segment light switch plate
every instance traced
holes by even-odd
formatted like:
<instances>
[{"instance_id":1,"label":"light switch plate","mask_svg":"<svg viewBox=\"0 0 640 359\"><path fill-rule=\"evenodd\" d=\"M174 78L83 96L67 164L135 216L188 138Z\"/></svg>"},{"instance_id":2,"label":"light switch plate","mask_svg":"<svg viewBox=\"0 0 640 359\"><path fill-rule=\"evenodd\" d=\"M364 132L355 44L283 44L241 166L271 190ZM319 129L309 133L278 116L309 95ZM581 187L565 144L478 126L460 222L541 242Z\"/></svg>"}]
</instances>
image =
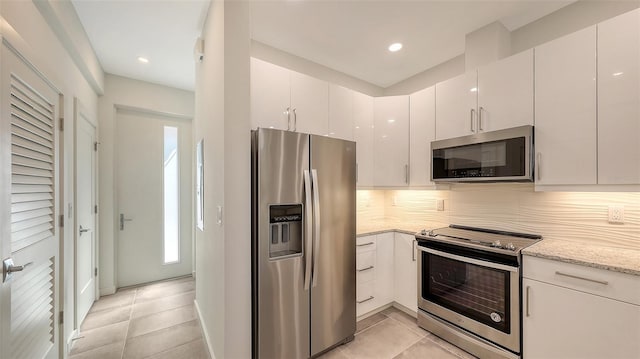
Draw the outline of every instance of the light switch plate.
<instances>
[{"instance_id":1,"label":"light switch plate","mask_svg":"<svg viewBox=\"0 0 640 359\"><path fill-rule=\"evenodd\" d=\"M437 211L444 211L444 200L442 199L437 199L436 201L436 205Z\"/></svg>"}]
</instances>

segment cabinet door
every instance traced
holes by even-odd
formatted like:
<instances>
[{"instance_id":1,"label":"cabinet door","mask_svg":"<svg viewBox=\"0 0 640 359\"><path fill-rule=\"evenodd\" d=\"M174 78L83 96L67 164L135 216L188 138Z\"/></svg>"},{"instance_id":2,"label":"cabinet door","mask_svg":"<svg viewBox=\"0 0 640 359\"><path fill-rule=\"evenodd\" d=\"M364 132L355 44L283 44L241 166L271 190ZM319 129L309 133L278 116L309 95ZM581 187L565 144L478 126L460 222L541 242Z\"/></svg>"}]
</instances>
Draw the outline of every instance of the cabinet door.
<instances>
[{"instance_id":1,"label":"cabinet door","mask_svg":"<svg viewBox=\"0 0 640 359\"><path fill-rule=\"evenodd\" d=\"M396 302L417 313L417 256L414 236L400 233L395 233L394 264L394 297Z\"/></svg>"},{"instance_id":2,"label":"cabinet door","mask_svg":"<svg viewBox=\"0 0 640 359\"><path fill-rule=\"evenodd\" d=\"M490 131L525 125L533 125L534 121L533 112L534 108L533 57L533 50L531 49L480 68L478 70L478 131Z\"/></svg>"},{"instance_id":3,"label":"cabinet door","mask_svg":"<svg viewBox=\"0 0 640 359\"><path fill-rule=\"evenodd\" d=\"M288 121L287 110L290 105L290 70L272 64L255 58L251 58L250 81L250 91L251 121L253 129L260 127L265 128L272 128L286 130L288 129Z\"/></svg>"},{"instance_id":4,"label":"cabinet door","mask_svg":"<svg viewBox=\"0 0 640 359\"><path fill-rule=\"evenodd\" d=\"M354 138L356 142L357 182L357 187L373 187L374 148L374 128L373 101L373 97L354 91L353 96Z\"/></svg>"},{"instance_id":5,"label":"cabinet door","mask_svg":"<svg viewBox=\"0 0 640 359\"><path fill-rule=\"evenodd\" d=\"M456 77L440 83L436 84L436 139L439 140L473 134L477 129L476 121L477 117L476 109L477 105L477 73L474 71Z\"/></svg>"},{"instance_id":6,"label":"cabinet door","mask_svg":"<svg viewBox=\"0 0 640 359\"><path fill-rule=\"evenodd\" d=\"M411 186L423 186L432 185L431 179L431 161L430 144L435 138L435 87L430 87L410 95L410 138L409 142L410 146L409 156L410 160L409 166Z\"/></svg>"},{"instance_id":7,"label":"cabinet door","mask_svg":"<svg viewBox=\"0 0 640 359\"><path fill-rule=\"evenodd\" d=\"M394 300L394 232L388 232L382 234L376 235L376 275L375 286L376 308L390 303Z\"/></svg>"},{"instance_id":8,"label":"cabinet door","mask_svg":"<svg viewBox=\"0 0 640 359\"><path fill-rule=\"evenodd\" d=\"M374 99L374 186L408 186L409 136L409 96L391 96L389 97L378 97Z\"/></svg>"},{"instance_id":9,"label":"cabinet door","mask_svg":"<svg viewBox=\"0 0 640 359\"><path fill-rule=\"evenodd\" d=\"M602 23L598 25L598 171L598 184L640 184L640 10L635 10Z\"/></svg>"},{"instance_id":10,"label":"cabinet door","mask_svg":"<svg viewBox=\"0 0 640 359\"><path fill-rule=\"evenodd\" d=\"M546 185L579 184L596 184L596 30L593 26L537 47L535 51L535 105L536 177L536 184Z\"/></svg>"},{"instance_id":11,"label":"cabinet door","mask_svg":"<svg viewBox=\"0 0 640 359\"><path fill-rule=\"evenodd\" d=\"M297 72L291 71L291 101L293 130L299 132L320 135L328 135L328 83L320 80Z\"/></svg>"},{"instance_id":12,"label":"cabinet door","mask_svg":"<svg viewBox=\"0 0 640 359\"><path fill-rule=\"evenodd\" d=\"M524 305L523 312L523 357L530 359L562 359L636 358L640 357L640 306L601 297L525 278L523 282Z\"/></svg>"},{"instance_id":13,"label":"cabinet door","mask_svg":"<svg viewBox=\"0 0 640 359\"><path fill-rule=\"evenodd\" d=\"M353 91L349 89L333 84L329 84L329 106L328 129L330 137L338 138L348 140L353 140L354 122L353 101Z\"/></svg>"}]
</instances>

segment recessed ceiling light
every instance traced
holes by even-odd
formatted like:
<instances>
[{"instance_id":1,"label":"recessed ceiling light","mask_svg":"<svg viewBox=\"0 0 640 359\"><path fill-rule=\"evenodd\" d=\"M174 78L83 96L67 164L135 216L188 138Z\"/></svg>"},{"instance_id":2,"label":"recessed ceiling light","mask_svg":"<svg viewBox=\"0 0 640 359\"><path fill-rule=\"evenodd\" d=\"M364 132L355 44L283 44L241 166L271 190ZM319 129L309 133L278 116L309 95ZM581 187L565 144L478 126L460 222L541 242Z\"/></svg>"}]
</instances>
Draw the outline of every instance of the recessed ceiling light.
<instances>
[{"instance_id":1,"label":"recessed ceiling light","mask_svg":"<svg viewBox=\"0 0 640 359\"><path fill-rule=\"evenodd\" d=\"M136 59L141 63L149 63L149 60L146 58L141 56Z\"/></svg>"},{"instance_id":2,"label":"recessed ceiling light","mask_svg":"<svg viewBox=\"0 0 640 359\"><path fill-rule=\"evenodd\" d=\"M615 77L619 76L623 74L623 72L618 72L611 74Z\"/></svg>"},{"instance_id":3,"label":"recessed ceiling light","mask_svg":"<svg viewBox=\"0 0 640 359\"><path fill-rule=\"evenodd\" d=\"M389 51L391 52L395 52L399 51L403 47L402 43L392 43L388 48Z\"/></svg>"}]
</instances>

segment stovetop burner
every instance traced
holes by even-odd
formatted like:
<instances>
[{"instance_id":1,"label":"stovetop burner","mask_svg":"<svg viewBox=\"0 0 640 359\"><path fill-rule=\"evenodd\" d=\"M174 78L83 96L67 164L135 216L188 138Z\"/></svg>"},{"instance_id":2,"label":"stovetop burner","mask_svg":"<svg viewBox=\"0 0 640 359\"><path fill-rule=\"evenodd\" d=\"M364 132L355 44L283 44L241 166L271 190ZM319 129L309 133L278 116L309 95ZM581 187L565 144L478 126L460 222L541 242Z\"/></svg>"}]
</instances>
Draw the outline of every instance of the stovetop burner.
<instances>
[{"instance_id":1,"label":"stovetop burner","mask_svg":"<svg viewBox=\"0 0 640 359\"><path fill-rule=\"evenodd\" d=\"M416 235L417 240L439 241L451 243L473 248L477 248L482 247L488 251L513 255L519 255L522 249L529 246L542 239L540 235L504 231L456 225L430 230L423 230Z\"/></svg>"}]
</instances>

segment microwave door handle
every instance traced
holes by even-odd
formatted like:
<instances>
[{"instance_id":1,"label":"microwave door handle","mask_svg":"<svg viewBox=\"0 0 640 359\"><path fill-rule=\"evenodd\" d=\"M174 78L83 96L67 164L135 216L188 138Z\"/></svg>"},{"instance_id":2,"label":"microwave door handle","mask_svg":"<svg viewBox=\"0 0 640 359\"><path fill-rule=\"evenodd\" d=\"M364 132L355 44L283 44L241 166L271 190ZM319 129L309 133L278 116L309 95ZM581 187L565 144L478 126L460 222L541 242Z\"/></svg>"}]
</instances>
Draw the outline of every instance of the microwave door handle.
<instances>
[{"instance_id":1,"label":"microwave door handle","mask_svg":"<svg viewBox=\"0 0 640 359\"><path fill-rule=\"evenodd\" d=\"M490 262L462 256L457 255L437 250L430 248L426 248L421 246L417 246L420 251L432 254L446 258L466 263L473 264L484 267L496 269L503 270L511 272L517 272L519 271L517 267L514 267Z\"/></svg>"},{"instance_id":2,"label":"microwave door handle","mask_svg":"<svg viewBox=\"0 0 640 359\"><path fill-rule=\"evenodd\" d=\"M312 239L313 233L312 229L313 223L312 224L313 219L312 198L311 180L309 170L304 170L304 183L305 201L304 232L304 249L305 253L304 256L305 260L304 275L304 289L309 290L311 276L312 254Z\"/></svg>"},{"instance_id":3,"label":"microwave door handle","mask_svg":"<svg viewBox=\"0 0 640 359\"><path fill-rule=\"evenodd\" d=\"M313 183L312 182L313 196L313 208L314 224L313 222L315 232L313 238L313 259L312 282L312 287L315 287L317 284L319 268L318 262L320 253L319 249L320 245L321 224L320 211L319 184L317 170L312 168L311 172Z\"/></svg>"}]
</instances>

